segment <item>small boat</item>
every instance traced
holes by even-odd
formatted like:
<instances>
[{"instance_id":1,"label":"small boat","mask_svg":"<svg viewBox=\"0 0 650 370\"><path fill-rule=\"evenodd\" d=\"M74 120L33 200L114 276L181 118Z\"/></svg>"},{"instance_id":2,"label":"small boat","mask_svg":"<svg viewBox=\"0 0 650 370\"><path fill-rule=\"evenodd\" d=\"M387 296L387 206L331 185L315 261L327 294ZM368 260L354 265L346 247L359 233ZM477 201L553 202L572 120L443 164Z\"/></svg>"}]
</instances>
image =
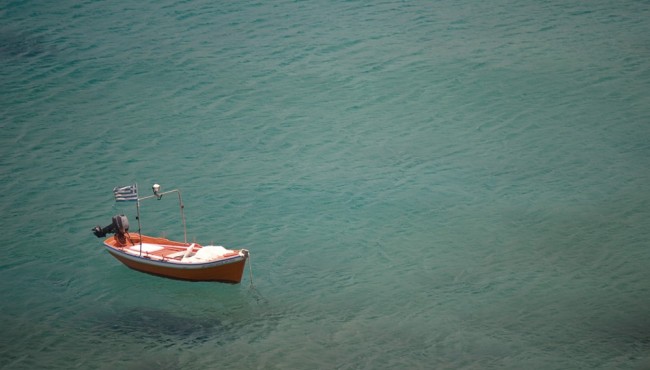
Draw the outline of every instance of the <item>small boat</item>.
<instances>
[{"instance_id":1,"label":"small boat","mask_svg":"<svg viewBox=\"0 0 650 370\"><path fill-rule=\"evenodd\" d=\"M97 226L91 230L99 238L103 238L110 234L115 234L105 239L103 243L109 253L129 268L145 273L173 279L191 281L210 281L237 284L241 282L246 261L249 257L249 251L245 249L233 250L227 249L222 246L208 245L203 246L197 243L188 243L183 204L180 191L176 189L165 192L160 192L160 185L156 184L152 187L154 195L138 198L137 184L119 187L113 189L116 202L135 201L137 210L138 233L129 233L129 225L128 218L123 214L114 216L110 225L103 227ZM159 200L167 193L177 193L179 201L185 238L183 242L170 240L165 238L148 236L141 233L140 212L140 201L147 199L155 198Z\"/></svg>"}]
</instances>

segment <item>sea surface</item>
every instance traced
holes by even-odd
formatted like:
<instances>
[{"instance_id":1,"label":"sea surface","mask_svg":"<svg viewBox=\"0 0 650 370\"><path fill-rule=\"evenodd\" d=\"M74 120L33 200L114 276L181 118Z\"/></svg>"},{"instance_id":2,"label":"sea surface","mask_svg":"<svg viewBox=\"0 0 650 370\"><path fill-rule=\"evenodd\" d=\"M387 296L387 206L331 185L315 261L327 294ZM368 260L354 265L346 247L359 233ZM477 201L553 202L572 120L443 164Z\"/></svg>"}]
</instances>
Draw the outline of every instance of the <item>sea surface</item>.
<instances>
[{"instance_id":1,"label":"sea surface","mask_svg":"<svg viewBox=\"0 0 650 370\"><path fill-rule=\"evenodd\" d=\"M25 1L2 1L0 8L0 369L650 369L650 5L649 1L473 0L389 1L104 1ZM135 272L108 255L90 228L109 224L113 215L124 212L136 225L134 204L114 203L112 188L137 183L144 197L153 183L183 192L189 240L251 250L251 257L241 285L174 281ZM174 197L142 202L142 232L183 240L180 217Z\"/></svg>"}]
</instances>

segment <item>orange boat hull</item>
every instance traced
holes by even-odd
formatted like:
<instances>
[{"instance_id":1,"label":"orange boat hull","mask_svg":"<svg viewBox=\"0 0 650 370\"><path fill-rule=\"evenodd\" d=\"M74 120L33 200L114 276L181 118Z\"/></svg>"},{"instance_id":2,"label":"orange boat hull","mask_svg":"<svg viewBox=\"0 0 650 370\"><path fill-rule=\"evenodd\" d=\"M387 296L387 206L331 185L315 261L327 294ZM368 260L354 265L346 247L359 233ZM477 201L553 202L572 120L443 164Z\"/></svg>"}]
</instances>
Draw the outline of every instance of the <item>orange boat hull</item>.
<instances>
[{"instance_id":1,"label":"orange boat hull","mask_svg":"<svg viewBox=\"0 0 650 370\"><path fill-rule=\"evenodd\" d=\"M142 272L172 279L191 281L210 281L237 284L241 282L246 261L248 257L248 250L229 250L228 253L217 259L206 262L196 263L182 262L178 254L190 246L189 243L174 242L163 238L157 238L138 235L130 238L126 244L120 243L114 236L105 240L104 244L110 254L129 268ZM150 253L138 246L142 237L142 242L149 246ZM202 246L192 243L192 249L200 250ZM176 257L172 258L173 253Z\"/></svg>"}]
</instances>

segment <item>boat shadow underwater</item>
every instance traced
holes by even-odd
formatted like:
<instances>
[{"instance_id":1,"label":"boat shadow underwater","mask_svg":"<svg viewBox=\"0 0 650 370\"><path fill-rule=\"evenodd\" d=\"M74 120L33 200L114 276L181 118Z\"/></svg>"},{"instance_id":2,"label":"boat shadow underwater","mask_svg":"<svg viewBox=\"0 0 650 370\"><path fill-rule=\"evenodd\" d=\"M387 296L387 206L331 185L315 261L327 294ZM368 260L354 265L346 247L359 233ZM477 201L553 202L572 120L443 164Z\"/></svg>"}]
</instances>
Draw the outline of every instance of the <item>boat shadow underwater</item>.
<instances>
[{"instance_id":1,"label":"boat shadow underwater","mask_svg":"<svg viewBox=\"0 0 650 370\"><path fill-rule=\"evenodd\" d=\"M215 317L197 316L184 316L163 310L141 307L137 307L118 312L101 314L93 320L97 324L96 329L102 332L110 331L116 334L142 339L147 339L155 341L162 341L169 340L189 344L199 344L214 341L221 343L225 343L233 341L239 337L240 325L235 322L227 322Z\"/></svg>"}]
</instances>

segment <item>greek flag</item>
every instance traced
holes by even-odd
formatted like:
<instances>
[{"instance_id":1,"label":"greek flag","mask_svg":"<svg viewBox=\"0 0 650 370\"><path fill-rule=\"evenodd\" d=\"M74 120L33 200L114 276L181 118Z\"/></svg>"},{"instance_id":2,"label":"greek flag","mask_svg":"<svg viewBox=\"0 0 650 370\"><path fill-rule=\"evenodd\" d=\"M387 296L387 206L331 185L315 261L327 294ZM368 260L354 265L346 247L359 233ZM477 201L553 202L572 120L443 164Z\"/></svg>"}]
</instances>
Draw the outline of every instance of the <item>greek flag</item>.
<instances>
[{"instance_id":1,"label":"greek flag","mask_svg":"<svg viewBox=\"0 0 650 370\"><path fill-rule=\"evenodd\" d=\"M137 184L132 185L119 187L115 187L113 190L116 202L129 201L137 201L138 199Z\"/></svg>"}]
</instances>

